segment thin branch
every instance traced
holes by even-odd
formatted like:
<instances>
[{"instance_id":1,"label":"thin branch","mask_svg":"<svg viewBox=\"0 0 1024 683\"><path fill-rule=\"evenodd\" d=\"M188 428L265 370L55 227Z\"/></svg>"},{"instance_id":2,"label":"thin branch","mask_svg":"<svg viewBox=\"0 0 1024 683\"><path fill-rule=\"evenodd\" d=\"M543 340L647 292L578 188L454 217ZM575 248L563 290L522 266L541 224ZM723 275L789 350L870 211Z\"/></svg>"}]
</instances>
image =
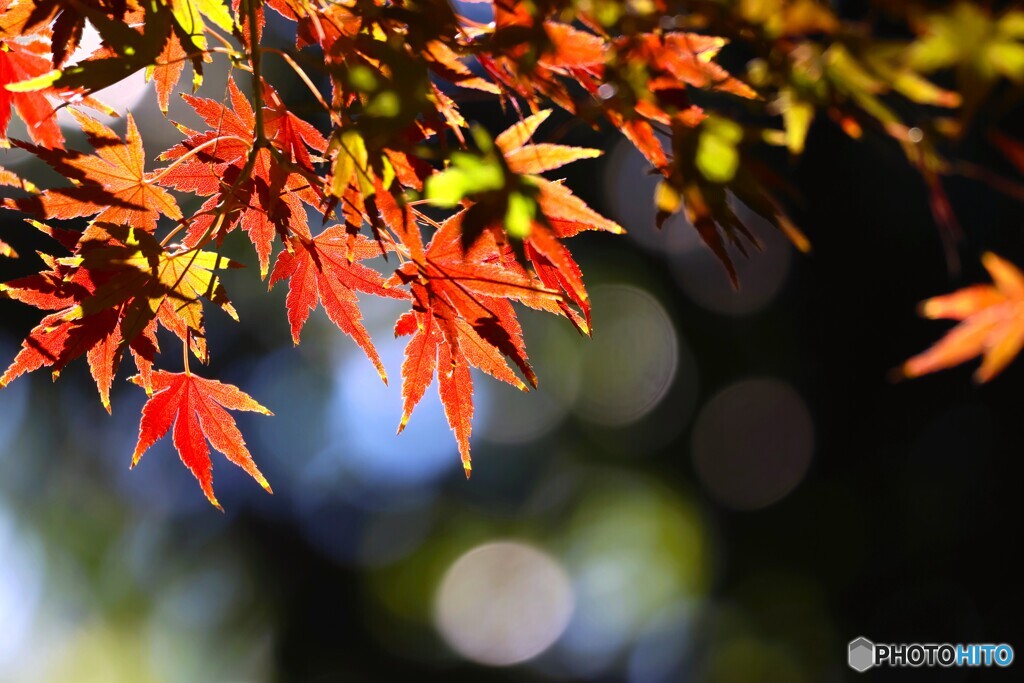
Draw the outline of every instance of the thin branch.
<instances>
[{"instance_id":1,"label":"thin branch","mask_svg":"<svg viewBox=\"0 0 1024 683\"><path fill-rule=\"evenodd\" d=\"M257 13L262 0L243 0L249 25L250 41L255 42L250 47L250 64L252 68L252 73L255 119L255 128L254 137L256 142L251 155L255 160L255 152L266 143L264 126L263 97L263 84L261 64L262 51L259 44L260 32Z\"/></svg>"},{"instance_id":2,"label":"thin branch","mask_svg":"<svg viewBox=\"0 0 1024 683\"><path fill-rule=\"evenodd\" d=\"M280 56L293 70L300 78L314 96L319 104L328 112L333 123L338 126L342 126L343 123L339 115L327 104L319 90L312 81L308 75L289 54L279 49L266 47L257 47L258 50L264 52Z\"/></svg>"},{"instance_id":3,"label":"thin branch","mask_svg":"<svg viewBox=\"0 0 1024 683\"><path fill-rule=\"evenodd\" d=\"M234 54L238 54L231 42L217 31L208 25L205 28L205 32L216 39L219 42L229 51Z\"/></svg>"}]
</instances>

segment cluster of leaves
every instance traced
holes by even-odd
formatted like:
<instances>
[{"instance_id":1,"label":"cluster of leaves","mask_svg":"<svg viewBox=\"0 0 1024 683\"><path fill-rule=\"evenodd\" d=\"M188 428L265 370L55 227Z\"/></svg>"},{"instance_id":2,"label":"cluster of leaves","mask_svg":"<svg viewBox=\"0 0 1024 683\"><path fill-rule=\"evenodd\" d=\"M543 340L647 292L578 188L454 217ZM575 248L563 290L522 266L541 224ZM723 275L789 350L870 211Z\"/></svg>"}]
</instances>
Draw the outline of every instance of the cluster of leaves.
<instances>
[{"instance_id":1,"label":"cluster of leaves","mask_svg":"<svg viewBox=\"0 0 1024 683\"><path fill-rule=\"evenodd\" d=\"M473 408L471 367L525 390L536 386L514 304L562 315L583 334L591 333L590 306L582 275L564 241L584 230L623 232L546 174L599 151L534 141L553 105L592 125L611 125L633 143L661 178L655 197L659 223L681 210L736 281L730 251L759 243L731 210L731 194L769 220L802 250L810 248L774 193L780 182L758 159L762 147L775 145L800 155L813 118L824 113L853 138L871 129L896 138L932 187L936 215L951 221L939 178L948 170L935 141L959 136L999 79L1024 80L1024 12L994 14L965 3L940 13L906 2L879 21L903 23L911 39L865 41L863 22L848 22L814 0L746 0L736 3L686 3L669 0L494 0L492 22L482 24L460 14L448 0L104 0L0 0L0 143L30 151L70 183L44 189L0 168L0 184L15 188L2 203L54 240L36 273L0 286L3 295L46 312L0 380L0 386L41 367L56 373L84 354L107 410L113 379L127 351L138 370L132 380L149 394L132 463L173 427L173 443L215 506L208 443L268 488L227 409L270 413L240 390L194 374L188 360L210 361L203 314L210 304L237 318L217 271L239 265L217 254L225 238L239 230L248 236L268 287L287 281L287 316L296 345L310 313L321 304L331 321L361 348L386 382L385 370L361 318L357 294L408 300L410 309L397 320L394 335L410 337L402 365L402 430L434 377L468 475ZM112 113L92 94L142 69L152 81L163 113L189 62L195 89L213 58L249 75L230 79L224 101L182 96L205 124L201 131L177 125L184 139L157 157L164 166L147 172L143 142L130 114L124 139L85 112ZM1016 306L1021 286L1003 264L994 290L926 307L926 313L965 317L965 336L998 335L981 308ZM294 113L264 76L263 59L283 58L332 124L322 131ZM465 121L453 92L475 90L520 113L519 122L494 137ZM295 24L295 50L281 51L263 45L268 10ZM182 342L185 364L181 374L156 368L160 327ZM965 355L964 344L942 347L907 364L908 375L933 370ZM55 117L58 108L69 108L93 151L67 150ZM1013 342L988 343L987 378L1020 348L1020 316L1014 308ZM751 58L743 80L714 61L729 42ZM331 87L324 93L293 56L315 49ZM101 47L71 63L88 22L101 34ZM25 121L30 141L7 139L12 110ZM939 70L954 71L958 89L939 88L927 76ZM196 212L182 212L183 195L204 198ZM918 104L913 122L900 118L901 102ZM382 273L363 262L380 258L390 269ZM309 216L328 226L314 235Z\"/></svg>"}]
</instances>

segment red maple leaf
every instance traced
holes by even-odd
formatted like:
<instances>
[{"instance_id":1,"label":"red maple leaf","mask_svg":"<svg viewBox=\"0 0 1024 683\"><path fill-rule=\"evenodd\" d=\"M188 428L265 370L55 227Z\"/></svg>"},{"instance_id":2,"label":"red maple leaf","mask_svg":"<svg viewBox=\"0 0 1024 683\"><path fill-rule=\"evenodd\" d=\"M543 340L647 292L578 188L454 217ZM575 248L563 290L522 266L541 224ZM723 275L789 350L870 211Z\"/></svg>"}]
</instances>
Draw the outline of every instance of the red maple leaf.
<instances>
[{"instance_id":1,"label":"red maple leaf","mask_svg":"<svg viewBox=\"0 0 1024 683\"><path fill-rule=\"evenodd\" d=\"M271 142L287 155L289 159L306 169L312 169L312 160L307 148L321 154L326 151L328 143L321 133L313 126L292 113L278 95L276 91L268 85L264 84L265 122L266 133Z\"/></svg>"},{"instance_id":2,"label":"red maple leaf","mask_svg":"<svg viewBox=\"0 0 1024 683\"><path fill-rule=\"evenodd\" d=\"M21 375L45 367L52 368L55 379L69 362L83 355L87 355L91 373L97 385L104 407L110 410L109 391L125 347L120 332L118 311L107 309L86 317L69 317L68 312L93 295L98 286L89 272L68 266L44 254L40 254L51 269L29 276L0 284L0 296L20 301L50 313L30 332L12 363L0 378L1 388ZM130 342L135 359L152 359L157 350L154 326L146 328L140 336Z\"/></svg>"},{"instance_id":3,"label":"red maple leaf","mask_svg":"<svg viewBox=\"0 0 1024 683\"><path fill-rule=\"evenodd\" d=\"M36 148L22 143L15 143L30 150L49 164L56 171L77 183L72 187L47 189L37 196L4 200L4 206L21 210L45 218L67 219L92 216L98 221L141 228L151 233L155 231L158 219L163 215L177 221L183 217L172 195L152 182L153 175L144 172L145 155L140 134L130 113L127 118L127 135L124 142L109 128L88 116L72 109L72 113L78 121L96 153L92 155L72 151L58 152Z\"/></svg>"},{"instance_id":4,"label":"red maple leaf","mask_svg":"<svg viewBox=\"0 0 1024 683\"><path fill-rule=\"evenodd\" d=\"M298 345L302 328L318 301L323 304L329 318L360 346L377 369L382 379L387 382L386 372L369 335L362 323L356 292L361 292L389 298L409 299L408 293L400 289L386 287L384 279L378 272L362 265L358 261L383 255L379 243L362 236L351 238L340 225L325 230L315 238L296 236L291 239L291 251L284 251L279 255L269 281L271 289L278 281L289 279L289 288L286 300L293 341Z\"/></svg>"},{"instance_id":5,"label":"red maple leaf","mask_svg":"<svg viewBox=\"0 0 1024 683\"><path fill-rule=\"evenodd\" d=\"M29 334L16 357L0 379L1 387L23 374L51 366L56 375L73 359L86 354L105 409L110 410L109 391L123 351L130 347L143 374L157 352L156 321L188 342L196 356L205 362L206 350L201 297L207 298L235 317L227 296L213 270L238 265L207 251L167 252L150 234L118 226L93 224L73 248L76 255L56 260L44 255L50 270L0 285L0 294L50 312Z\"/></svg>"},{"instance_id":6,"label":"red maple leaf","mask_svg":"<svg viewBox=\"0 0 1024 683\"><path fill-rule=\"evenodd\" d=\"M304 202L322 209L322 195L317 184L311 184L310 177L315 177L308 148L322 153L327 143L314 128L286 110L274 91L267 86L264 93L270 106L264 108L265 126L269 141L290 162L284 166L268 148L259 149L249 177L239 179L254 144L255 115L251 104L231 78L228 84L230 107L213 100L183 95L184 99L212 129L204 132L191 131L180 126L188 138L160 155L161 160L175 160L173 165L158 175L159 182L166 187L211 198L191 222L183 242L191 247L203 239L212 226L215 207L223 205L224 220L215 236L219 239L239 225L247 232L258 254L262 276L266 277L274 235L307 234Z\"/></svg>"},{"instance_id":7,"label":"red maple leaf","mask_svg":"<svg viewBox=\"0 0 1024 683\"><path fill-rule=\"evenodd\" d=\"M590 332L590 304L582 279L582 272L569 251L559 240L589 230L601 230L619 234L626 232L621 226L597 213L561 183L550 181L535 175L557 169L571 162L599 156L601 150L545 143L531 144L532 136L550 114L551 110L543 110L515 124L496 136L495 144L501 151L511 172L531 176L530 181L537 189L537 202L541 215L523 240L525 254L541 282L549 288L560 291L584 313L582 318L563 300L558 302L559 308L584 333ZM509 248L506 244L502 257L511 269Z\"/></svg>"},{"instance_id":8,"label":"red maple leaf","mask_svg":"<svg viewBox=\"0 0 1024 683\"><path fill-rule=\"evenodd\" d=\"M154 393L143 408L138 441L132 457L132 468L137 464L145 451L173 428L173 441L182 461L197 479L208 500L217 508L222 509L214 494L212 483L212 465L208 443L255 479L266 490L272 493L270 486L255 464L233 419L226 409L257 412L266 415L273 415L270 411L236 387L200 377L190 372L176 373L153 370L150 381ZM141 386L145 382L137 376L131 380Z\"/></svg>"},{"instance_id":9,"label":"red maple leaf","mask_svg":"<svg viewBox=\"0 0 1024 683\"><path fill-rule=\"evenodd\" d=\"M536 377L528 362L521 328L510 301L518 301L539 309L558 311L557 304L563 297L523 270L506 268L486 233L467 254L462 251L462 219L466 212L460 212L444 223L433 237L420 261L408 261L400 267L390 283L410 283L414 309L399 320L395 331L398 336L413 334L402 369L404 406L399 431L403 430L414 409L437 372L440 394L448 421L454 432L467 477L471 469L469 441L473 411L471 365L525 391L527 387L508 366L506 358L511 359L532 385L536 386Z\"/></svg>"},{"instance_id":10,"label":"red maple leaf","mask_svg":"<svg viewBox=\"0 0 1024 683\"><path fill-rule=\"evenodd\" d=\"M44 91L26 92L11 92L5 87L9 84L29 80L50 72L53 68L47 56L51 47L39 30L34 30L18 38L7 38L7 29L18 30L18 26L7 27L3 18L0 22L0 147L8 145L7 131L13 108L25 122L32 141L49 148L63 148L63 137L57 122L53 105L49 102ZM9 12L7 0L0 0L0 17ZM18 10L11 11L10 20L14 20ZM21 5L20 10L24 13L25 7Z\"/></svg>"}]
</instances>

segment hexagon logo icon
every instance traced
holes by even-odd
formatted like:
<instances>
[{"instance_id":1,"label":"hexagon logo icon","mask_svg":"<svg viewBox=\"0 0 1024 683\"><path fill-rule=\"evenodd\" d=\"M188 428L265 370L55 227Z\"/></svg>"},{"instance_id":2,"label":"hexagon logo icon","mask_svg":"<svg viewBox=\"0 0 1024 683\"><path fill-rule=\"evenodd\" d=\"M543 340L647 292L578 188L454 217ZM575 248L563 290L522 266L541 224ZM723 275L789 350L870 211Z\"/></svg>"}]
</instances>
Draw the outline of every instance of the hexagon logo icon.
<instances>
[{"instance_id":1,"label":"hexagon logo icon","mask_svg":"<svg viewBox=\"0 0 1024 683\"><path fill-rule=\"evenodd\" d=\"M871 668L874 664L874 643L863 637L859 637L848 644L848 662L850 667L858 672L863 672Z\"/></svg>"}]
</instances>

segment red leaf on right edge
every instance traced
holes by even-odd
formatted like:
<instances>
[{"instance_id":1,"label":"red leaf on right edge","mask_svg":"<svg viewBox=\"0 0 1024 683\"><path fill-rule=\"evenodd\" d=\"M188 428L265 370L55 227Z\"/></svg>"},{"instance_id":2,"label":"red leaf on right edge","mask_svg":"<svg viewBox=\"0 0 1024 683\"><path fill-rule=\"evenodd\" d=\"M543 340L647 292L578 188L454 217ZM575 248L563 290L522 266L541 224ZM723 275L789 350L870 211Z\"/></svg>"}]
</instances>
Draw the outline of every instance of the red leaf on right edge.
<instances>
[{"instance_id":1,"label":"red leaf on right edge","mask_svg":"<svg viewBox=\"0 0 1024 683\"><path fill-rule=\"evenodd\" d=\"M235 387L188 373L173 373L162 371L153 371L150 380L154 393L143 408L138 442L132 458L132 468L136 465L145 451L173 428L173 441L182 461L197 479L208 500L215 506L222 509L214 494L212 483L212 464L207 442L254 478L266 490L272 494L270 486L256 466L232 417L224 408L256 412L266 415L273 415L269 410ZM142 387L143 381L138 375L131 380Z\"/></svg>"},{"instance_id":2,"label":"red leaf on right edge","mask_svg":"<svg viewBox=\"0 0 1024 683\"><path fill-rule=\"evenodd\" d=\"M912 378L961 364L979 355L983 356L983 362L973 377L979 382L986 382L1003 370L1019 353L1024 345L1024 274L1014 265L992 253L985 253L983 257L983 264L992 277L994 284L969 286L953 293L926 300L921 307L922 315L932 319L953 319L961 322L932 347L905 362L902 369L904 375Z\"/></svg>"}]
</instances>

